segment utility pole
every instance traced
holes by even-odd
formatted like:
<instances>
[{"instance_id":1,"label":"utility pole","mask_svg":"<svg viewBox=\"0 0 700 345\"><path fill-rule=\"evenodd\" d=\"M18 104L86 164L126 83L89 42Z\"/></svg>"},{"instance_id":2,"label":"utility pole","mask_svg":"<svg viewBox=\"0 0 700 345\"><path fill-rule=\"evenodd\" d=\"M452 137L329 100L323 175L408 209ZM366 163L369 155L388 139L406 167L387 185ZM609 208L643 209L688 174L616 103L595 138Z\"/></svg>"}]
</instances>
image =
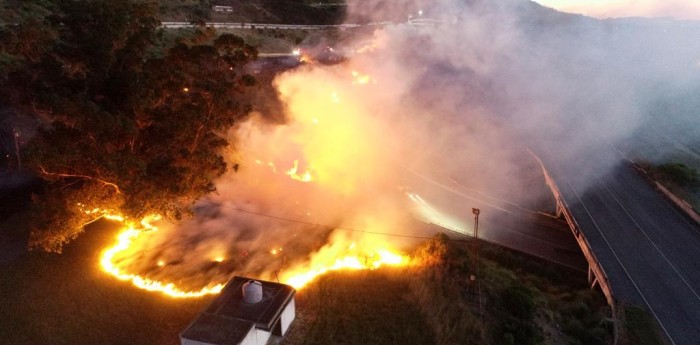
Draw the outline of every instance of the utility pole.
<instances>
[{"instance_id":1,"label":"utility pole","mask_svg":"<svg viewBox=\"0 0 700 345\"><path fill-rule=\"evenodd\" d=\"M473 213L475 217L474 236L474 257L475 271L478 277L478 223L480 211L478 208L472 208L472 213Z\"/></svg>"},{"instance_id":2,"label":"utility pole","mask_svg":"<svg viewBox=\"0 0 700 345\"><path fill-rule=\"evenodd\" d=\"M481 322L482 330L482 342L483 340L483 309L481 291L481 286L479 278L478 250L478 240L479 242L478 233L478 227L480 210L477 208L472 208L472 212L475 216L474 235L474 274L471 278L476 283L476 287L478 302L479 313Z\"/></svg>"}]
</instances>

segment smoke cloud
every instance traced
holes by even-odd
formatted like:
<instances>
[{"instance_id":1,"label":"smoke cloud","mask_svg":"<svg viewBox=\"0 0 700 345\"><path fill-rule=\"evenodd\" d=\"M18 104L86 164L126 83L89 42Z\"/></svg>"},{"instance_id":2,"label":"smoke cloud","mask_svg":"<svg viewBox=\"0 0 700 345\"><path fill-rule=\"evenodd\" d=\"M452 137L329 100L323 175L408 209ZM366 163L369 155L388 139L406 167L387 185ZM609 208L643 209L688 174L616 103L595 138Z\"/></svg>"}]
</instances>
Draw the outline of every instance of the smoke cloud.
<instances>
[{"instance_id":1,"label":"smoke cloud","mask_svg":"<svg viewBox=\"0 0 700 345\"><path fill-rule=\"evenodd\" d=\"M367 232L416 235L415 217L470 234L469 221L424 204L423 194L437 199L455 187L477 191L497 207L503 200L533 207L548 193L527 149L545 151L561 164L579 172L578 184L584 188L590 175L608 170L616 162L601 158L654 130L681 133L676 139L688 143L697 138L697 130L675 131L679 128L700 128L692 109L681 108L661 113L657 110L672 99L682 102L700 89L700 44L695 38L700 31L699 23L627 20L605 21L559 13L527 1L441 1L434 2L350 1L348 20L382 21L399 14L413 20L380 27L370 38L364 37L335 49L347 52L347 61L335 65L307 64L282 74L274 81L286 113L257 116L231 130L236 151L227 158L238 166L218 181L218 193L198 203L195 217L178 225L161 224L161 230L141 238L129 252L119 256L119 265L129 270L192 287L224 282L234 273L281 280L296 267L305 268L349 250L368 251L384 248L402 250L415 241L401 237L376 235ZM284 125L265 122L264 117L286 118ZM469 201L463 200L453 207L470 208Z\"/></svg>"},{"instance_id":2,"label":"smoke cloud","mask_svg":"<svg viewBox=\"0 0 700 345\"><path fill-rule=\"evenodd\" d=\"M583 14L600 18L631 17L668 17L677 19L694 20L700 19L700 4L684 0L598 0L579 1L569 0L536 0L540 4L566 12Z\"/></svg>"}]
</instances>

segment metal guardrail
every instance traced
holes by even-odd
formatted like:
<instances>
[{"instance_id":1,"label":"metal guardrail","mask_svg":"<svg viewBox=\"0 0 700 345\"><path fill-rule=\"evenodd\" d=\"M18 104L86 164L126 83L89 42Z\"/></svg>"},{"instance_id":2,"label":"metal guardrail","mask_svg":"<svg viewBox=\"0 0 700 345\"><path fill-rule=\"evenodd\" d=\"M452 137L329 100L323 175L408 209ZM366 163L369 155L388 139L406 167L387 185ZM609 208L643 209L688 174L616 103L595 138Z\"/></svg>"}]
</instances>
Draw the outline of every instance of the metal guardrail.
<instances>
[{"instance_id":1,"label":"metal guardrail","mask_svg":"<svg viewBox=\"0 0 700 345\"><path fill-rule=\"evenodd\" d=\"M532 156L537 160L541 167L547 184L553 193L557 203L557 216L563 216L567 222L585 257L589 264L589 268L588 279L593 287L598 284L606 298L608 304L611 308L613 317L617 316L616 302L609 279L592 249L588 241L580 230L579 226L572 214L556 183L547 170L541 159L533 152L529 151Z\"/></svg>"}]
</instances>

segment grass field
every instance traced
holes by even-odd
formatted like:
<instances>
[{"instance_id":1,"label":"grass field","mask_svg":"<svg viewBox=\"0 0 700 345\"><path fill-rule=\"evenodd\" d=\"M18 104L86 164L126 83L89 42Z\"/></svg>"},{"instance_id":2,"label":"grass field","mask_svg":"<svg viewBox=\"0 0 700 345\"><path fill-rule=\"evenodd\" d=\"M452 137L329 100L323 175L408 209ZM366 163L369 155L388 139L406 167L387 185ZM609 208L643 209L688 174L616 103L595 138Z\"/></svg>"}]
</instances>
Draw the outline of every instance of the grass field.
<instances>
[{"instance_id":1,"label":"grass field","mask_svg":"<svg viewBox=\"0 0 700 345\"><path fill-rule=\"evenodd\" d=\"M473 268L467 246L463 243L432 241L418 248L416 255L423 258L426 265L412 268L329 274L322 277L298 294L298 315L286 343L291 344L510 344L609 344L612 339L610 329L604 321L604 300L598 291L587 289L584 273L575 273L538 260L490 246L485 247L481 267L481 314L479 306L477 286L469 278Z\"/></svg>"},{"instance_id":2,"label":"grass field","mask_svg":"<svg viewBox=\"0 0 700 345\"><path fill-rule=\"evenodd\" d=\"M658 325L652 317L645 311L639 307L631 306L624 306L624 314L622 322L621 343L625 344L644 345L664 345L665 343L661 341L660 334L661 331Z\"/></svg>"},{"instance_id":3,"label":"grass field","mask_svg":"<svg viewBox=\"0 0 700 345\"><path fill-rule=\"evenodd\" d=\"M172 345L179 344L178 334L212 298L190 300L176 300L137 289L125 283L116 280L100 271L98 267L99 249L112 242L116 229L115 225L104 222L96 225L68 247L62 255L50 255L39 253L31 253L9 265L0 267L0 343L21 345L52 344L137 344Z\"/></svg>"},{"instance_id":4,"label":"grass field","mask_svg":"<svg viewBox=\"0 0 700 345\"><path fill-rule=\"evenodd\" d=\"M297 295L298 316L284 344L308 344L433 344L433 333L410 294L409 281L401 274L404 270L382 269L383 270L335 273L325 275Z\"/></svg>"},{"instance_id":5,"label":"grass field","mask_svg":"<svg viewBox=\"0 0 700 345\"><path fill-rule=\"evenodd\" d=\"M483 246L480 273L482 301L479 309L477 286L468 278L473 271L467 244L434 240L423 244L415 253L426 265L409 268L325 274L297 294L297 317L284 344L520 344L610 344L610 326L604 322L605 303L599 291L588 289L583 273L569 271L536 259L494 247ZM179 344L178 335L214 297L178 300L134 288L103 273L97 265L100 249L112 241L117 229L113 224L102 222L94 225L60 255L32 253L0 268L0 343L15 344L66 344L77 345L100 344ZM652 321L640 308L627 313L626 344L637 344L635 339L644 338L647 344L657 344Z\"/></svg>"}]
</instances>

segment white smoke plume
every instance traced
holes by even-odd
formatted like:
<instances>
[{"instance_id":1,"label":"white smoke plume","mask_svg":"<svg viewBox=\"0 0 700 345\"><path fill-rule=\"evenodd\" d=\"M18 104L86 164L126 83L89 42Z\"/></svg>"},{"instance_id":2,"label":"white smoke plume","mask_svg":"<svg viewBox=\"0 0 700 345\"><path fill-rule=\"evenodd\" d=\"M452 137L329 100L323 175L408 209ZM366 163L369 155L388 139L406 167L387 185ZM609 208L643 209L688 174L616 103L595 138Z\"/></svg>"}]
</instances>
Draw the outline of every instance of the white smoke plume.
<instances>
[{"instance_id":1,"label":"white smoke plume","mask_svg":"<svg viewBox=\"0 0 700 345\"><path fill-rule=\"evenodd\" d=\"M365 38L338 48L349 53L345 62L336 65L308 64L281 74L275 82L286 111L286 124L269 124L257 116L230 131L238 153L228 158L240 166L217 181L218 193L199 204L196 217L177 226L166 226L141 242L126 256L119 257L121 266L160 279L174 279L190 287L222 282L235 273L274 279L322 252L339 252L355 241L358 247L403 249L411 239L371 234L362 231L408 235L418 234L414 222L417 193L432 193L449 185L477 190L494 198L532 206L546 192L543 181L533 188L539 174L526 149L548 150L561 164L581 173L580 183L586 184L586 171L600 173L615 163L598 157L596 153L614 151L656 123L670 121L683 128L699 128L697 117L678 110L672 119L650 110L665 99L687 97L700 89L699 23L627 21L604 21L558 13L525 0L477 1L444 0L435 2L349 1L348 19L379 23L387 18L406 18L404 22L378 27L370 41ZM460 230L468 220L453 220L435 210L432 215ZM454 207L470 208L467 201ZM363 231L331 230L336 227ZM279 119L281 114L265 114Z\"/></svg>"},{"instance_id":2,"label":"white smoke plume","mask_svg":"<svg viewBox=\"0 0 700 345\"><path fill-rule=\"evenodd\" d=\"M695 20L700 20L700 3L683 0L590 0L586 1L572 0L535 0L541 4L562 11L572 13L577 13L600 18L643 17L668 17L676 19Z\"/></svg>"}]
</instances>

